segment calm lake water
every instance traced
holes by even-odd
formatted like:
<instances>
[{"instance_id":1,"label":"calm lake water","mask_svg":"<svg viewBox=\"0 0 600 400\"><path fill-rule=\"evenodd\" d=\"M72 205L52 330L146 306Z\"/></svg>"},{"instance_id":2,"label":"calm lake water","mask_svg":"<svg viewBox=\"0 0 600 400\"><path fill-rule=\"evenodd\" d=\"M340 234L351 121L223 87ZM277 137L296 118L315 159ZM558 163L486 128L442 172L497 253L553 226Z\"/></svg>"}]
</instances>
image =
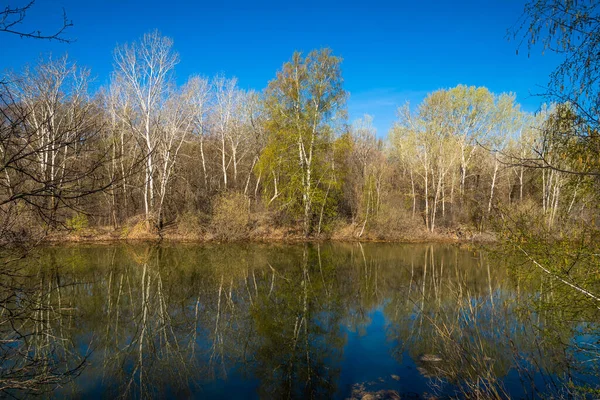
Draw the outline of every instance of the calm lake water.
<instances>
[{"instance_id":1,"label":"calm lake water","mask_svg":"<svg viewBox=\"0 0 600 400\"><path fill-rule=\"evenodd\" d=\"M72 375L46 396L64 398L99 398L132 397L225 399L238 398L431 398L466 397L535 398L550 395L566 397L583 387L598 388L598 309L582 301L577 308L565 306L562 287L549 279L518 274L509 267L509 261L476 250L442 245L394 245L388 244L230 245L139 245L57 247L44 249L25 267L26 275L10 309L19 309L35 299L27 321L14 328L32 335L27 339L14 340L13 347L0 347L5 352L0 381L23 362L8 350L23 347L23 354L42 356L51 366L33 366L31 371L45 367L54 378L72 370ZM3 323L3 337L14 337L12 330Z\"/></svg>"}]
</instances>

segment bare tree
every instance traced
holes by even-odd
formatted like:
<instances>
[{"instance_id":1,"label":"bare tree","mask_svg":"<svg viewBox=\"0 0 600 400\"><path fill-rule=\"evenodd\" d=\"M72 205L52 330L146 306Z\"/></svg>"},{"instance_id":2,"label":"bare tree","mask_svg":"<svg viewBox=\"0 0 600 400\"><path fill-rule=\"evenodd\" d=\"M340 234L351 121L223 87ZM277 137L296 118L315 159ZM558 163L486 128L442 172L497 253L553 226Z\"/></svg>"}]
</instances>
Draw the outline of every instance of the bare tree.
<instances>
[{"instance_id":1,"label":"bare tree","mask_svg":"<svg viewBox=\"0 0 600 400\"><path fill-rule=\"evenodd\" d=\"M115 80L123 84L132 112L126 116L126 123L131 127L131 133L143 144L146 163L144 190L144 208L147 221L155 211L155 188L154 177L156 172L155 157L154 153L160 136L156 124L161 109L168 98L172 72L179 59L178 54L172 50L173 43L171 39L160 35L158 30L144 35L140 41L132 44L127 44L117 47L115 54Z\"/></svg>"},{"instance_id":2,"label":"bare tree","mask_svg":"<svg viewBox=\"0 0 600 400\"><path fill-rule=\"evenodd\" d=\"M215 101L215 114L214 112L215 123L214 127L220 143L221 163L222 176L223 180L223 188L227 190L228 184L228 176L227 171L229 163L228 156L228 142L231 142L232 148L231 161L235 158L235 153L236 148L233 144L232 133L235 129L235 114L239 106L239 91L237 88L237 78L227 79L222 76L217 76L213 81Z\"/></svg>"},{"instance_id":3,"label":"bare tree","mask_svg":"<svg viewBox=\"0 0 600 400\"><path fill-rule=\"evenodd\" d=\"M65 30L73 26L72 21L68 19L66 13L63 8L63 15L62 24L56 29L47 33L42 31L33 29L31 30L22 28L22 25L25 21L27 14L35 6L35 0L32 0L21 6L13 6L7 5L5 9L0 12L0 32L17 35L23 38L54 40L67 43L72 41L64 36Z\"/></svg>"},{"instance_id":4,"label":"bare tree","mask_svg":"<svg viewBox=\"0 0 600 400\"><path fill-rule=\"evenodd\" d=\"M178 91L170 95L161 112L161 119L162 123L159 128L155 151L156 151L157 166L161 167L157 169L158 184L157 189L158 200L155 211L157 216L157 220L159 231L163 226L163 207L180 150L194 123L195 117L194 107L198 105L194 102L195 91L197 87L194 81L191 81Z\"/></svg>"},{"instance_id":5,"label":"bare tree","mask_svg":"<svg viewBox=\"0 0 600 400\"><path fill-rule=\"evenodd\" d=\"M7 83L0 85L0 205L6 221L11 218L22 230L24 221L31 221L19 217L19 213L34 214L41 218L47 228L60 222L58 212L63 209L77 209L79 199L107 188L111 183L105 180L101 168L109 158L106 147L97 145L101 126L98 121L97 111L87 97L87 71L79 69L64 57L40 65L33 70L27 69L22 75L10 74ZM6 230L3 242L12 242L12 238ZM5 223L5 228L13 224Z\"/></svg>"},{"instance_id":6,"label":"bare tree","mask_svg":"<svg viewBox=\"0 0 600 400\"><path fill-rule=\"evenodd\" d=\"M56 309L50 298L60 293L61 282L32 279L19 261L42 239L51 228L58 226L72 213L81 211L81 201L107 189L113 182L105 176L104 166L110 162L111 148L102 142L100 112L87 95L87 71L78 68L64 57L58 60L50 60L20 74L11 74L0 86L0 249L2 253L0 260L0 310L0 329L3 340L0 346L0 361L3 366L0 376L0 393L10 395L13 389L26 393L38 393L51 390L76 376L86 362L83 356L74 364L63 358L72 350L61 329L55 329L67 315L60 306Z\"/></svg>"},{"instance_id":7,"label":"bare tree","mask_svg":"<svg viewBox=\"0 0 600 400\"><path fill-rule=\"evenodd\" d=\"M204 145L207 134L207 121L210 110L210 89L208 80L198 76L189 78L191 79L187 82L192 93L191 106L191 111L193 115L192 125L192 131L194 135L199 141L204 184L205 189L208 189L208 183L206 159Z\"/></svg>"}]
</instances>

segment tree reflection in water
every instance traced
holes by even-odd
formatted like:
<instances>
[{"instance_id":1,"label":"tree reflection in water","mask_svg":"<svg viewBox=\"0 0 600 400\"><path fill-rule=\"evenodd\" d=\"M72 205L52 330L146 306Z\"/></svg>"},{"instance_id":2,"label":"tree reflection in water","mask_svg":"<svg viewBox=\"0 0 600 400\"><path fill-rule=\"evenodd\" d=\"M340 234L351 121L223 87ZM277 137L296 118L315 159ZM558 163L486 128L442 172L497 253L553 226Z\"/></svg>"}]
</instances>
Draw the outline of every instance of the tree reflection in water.
<instances>
[{"instance_id":1,"label":"tree reflection in water","mask_svg":"<svg viewBox=\"0 0 600 400\"><path fill-rule=\"evenodd\" d=\"M33 391L60 387L52 395L106 397L203 397L332 398L363 397L395 398L409 393L476 398L536 397L544 394L558 397L583 396L598 387L597 308L554 283L511 272L507 260L492 260L482 252L450 246L351 244L307 245L110 246L58 247L43 249L36 261L19 267L20 274L3 286L2 321L2 368L0 387L5 394L23 396Z\"/></svg>"}]
</instances>

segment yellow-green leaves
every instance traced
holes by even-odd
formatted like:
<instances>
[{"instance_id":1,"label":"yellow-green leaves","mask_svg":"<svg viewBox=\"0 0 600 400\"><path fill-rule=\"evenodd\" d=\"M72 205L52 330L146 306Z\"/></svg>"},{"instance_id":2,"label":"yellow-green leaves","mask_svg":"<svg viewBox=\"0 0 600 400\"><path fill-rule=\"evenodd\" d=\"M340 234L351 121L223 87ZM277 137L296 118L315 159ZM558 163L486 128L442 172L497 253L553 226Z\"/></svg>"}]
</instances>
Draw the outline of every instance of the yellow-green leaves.
<instances>
[{"instance_id":1,"label":"yellow-green leaves","mask_svg":"<svg viewBox=\"0 0 600 400\"><path fill-rule=\"evenodd\" d=\"M333 143L336 127L335 121L344 115L346 93L343 89L343 82L340 65L341 59L333 55L329 49L313 50L304 58L300 52L294 52L291 60L284 64L274 80L269 83L265 97L266 129L268 137L268 143L260 158L259 165L261 173L270 175L272 182L273 198L281 196L288 209L303 213L305 235L311 231L316 199L327 199L328 195L321 195L320 191L330 192L334 172L333 151Z\"/></svg>"}]
</instances>

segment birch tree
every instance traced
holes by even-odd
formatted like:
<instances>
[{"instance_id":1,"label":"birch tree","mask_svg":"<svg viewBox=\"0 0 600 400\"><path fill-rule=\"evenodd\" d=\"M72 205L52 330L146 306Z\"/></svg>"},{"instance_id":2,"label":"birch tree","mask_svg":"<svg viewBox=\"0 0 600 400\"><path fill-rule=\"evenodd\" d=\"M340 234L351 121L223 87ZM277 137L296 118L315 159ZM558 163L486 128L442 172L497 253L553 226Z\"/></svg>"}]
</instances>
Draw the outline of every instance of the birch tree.
<instances>
[{"instance_id":1,"label":"birch tree","mask_svg":"<svg viewBox=\"0 0 600 400\"><path fill-rule=\"evenodd\" d=\"M521 126L519 127L515 136L508 139L506 155L507 161L513 174L517 180L518 184L518 197L520 203L524 200L525 184L525 175L528 168L527 163L534 158L534 145L539 135L540 117L541 113L534 115L527 113L523 113L521 117Z\"/></svg>"},{"instance_id":2,"label":"birch tree","mask_svg":"<svg viewBox=\"0 0 600 400\"><path fill-rule=\"evenodd\" d=\"M162 122L158 129L155 150L155 156L158 168L156 174L158 179L156 212L158 226L161 230L163 226L163 220L164 204L180 150L187 136L191 131L195 121L196 114L194 113L196 92L197 87L196 83L193 79L176 92L171 93L160 113Z\"/></svg>"},{"instance_id":3,"label":"birch tree","mask_svg":"<svg viewBox=\"0 0 600 400\"><path fill-rule=\"evenodd\" d=\"M22 74L9 74L5 82L0 85L0 246L15 241L27 240L27 235L45 234L51 228L57 227L74 212L81 212L81 202L83 198L107 188L112 182L104 180L101 170L110 156L105 153L111 148L101 141L98 108L90 101L87 90L87 70L78 68L65 57L56 60L49 59L32 68L27 67ZM38 229L31 229L39 222ZM14 231L20 231L15 238Z\"/></svg>"},{"instance_id":4,"label":"birch tree","mask_svg":"<svg viewBox=\"0 0 600 400\"><path fill-rule=\"evenodd\" d=\"M491 211L497 182L498 174L501 163L506 164L500 159L502 158L509 140L512 137L519 136L524 128L523 116L520 110L519 105L515 103L515 96L511 94L503 94L498 97L493 126L494 133L488 142L489 146L490 154L493 160L493 164L491 176L490 192L487 210L488 215Z\"/></svg>"},{"instance_id":5,"label":"birch tree","mask_svg":"<svg viewBox=\"0 0 600 400\"><path fill-rule=\"evenodd\" d=\"M447 90L440 90L428 95L414 113L408 104L398 110L399 119L392 129L392 141L396 151L403 163L411 168L411 182L415 174L421 178L422 197L424 205L423 217L426 227L431 233L435 230L438 207L441 203L444 212L445 196L445 187L447 179L460 156L460 143L454 133L451 121L452 115L448 115L448 104L450 100ZM413 181L412 186L413 192L415 187Z\"/></svg>"},{"instance_id":6,"label":"birch tree","mask_svg":"<svg viewBox=\"0 0 600 400\"><path fill-rule=\"evenodd\" d=\"M207 79L195 76L188 81L189 88L192 96L191 100L192 124L192 131L195 137L199 140L200 146L200 151L204 185L207 190L208 188L208 183L206 159L204 145L207 134L207 121L210 110L210 89L209 82Z\"/></svg>"},{"instance_id":7,"label":"birch tree","mask_svg":"<svg viewBox=\"0 0 600 400\"><path fill-rule=\"evenodd\" d=\"M234 154L235 148L232 148L232 153L230 157L229 152L229 146L231 142L232 131L236 129L235 124L235 114L239 106L240 95L237 86L237 78L227 79L222 76L218 76L213 80L214 94L214 126L220 145L220 153L223 188L227 190L228 184L228 175L227 171L230 161L234 159Z\"/></svg>"},{"instance_id":8,"label":"birch tree","mask_svg":"<svg viewBox=\"0 0 600 400\"><path fill-rule=\"evenodd\" d=\"M156 124L160 111L167 99L173 71L179 60L178 54L172 50L173 43L171 39L160 35L158 31L146 34L137 42L120 46L115 50L114 59L115 70L113 80L123 85L132 112L124 116L133 136L135 136L143 147L146 161L144 188L144 207L146 219L149 220L155 211L155 187L154 176L156 172L155 157L155 151L159 136Z\"/></svg>"},{"instance_id":9,"label":"birch tree","mask_svg":"<svg viewBox=\"0 0 600 400\"><path fill-rule=\"evenodd\" d=\"M46 182L55 194L48 197L47 210L55 209L59 198L58 191L69 179L68 172L72 170L70 163L75 153L83 144L78 142L90 127L91 121L92 106L87 93L88 70L79 68L65 56L56 60L41 61L34 69L27 67L22 75L10 74L8 81L9 91L21 104L26 114L22 121L24 130L31 133L31 137L22 143L28 147L29 155L36 158L37 170L35 181ZM4 173L10 174L7 168Z\"/></svg>"},{"instance_id":10,"label":"birch tree","mask_svg":"<svg viewBox=\"0 0 600 400\"><path fill-rule=\"evenodd\" d=\"M363 213L363 223L358 236L361 237L370 217L378 207L378 197L377 183L379 176L375 167L374 162L378 154L376 131L372 123L373 119L370 115L366 115L362 118L354 121L351 130L353 156L358 163L358 178L354 188L355 193L354 195L356 204L355 217L360 213ZM377 194L373 195L374 190Z\"/></svg>"},{"instance_id":11,"label":"birch tree","mask_svg":"<svg viewBox=\"0 0 600 400\"><path fill-rule=\"evenodd\" d=\"M478 147L490 133L494 127L495 107L493 94L486 88L460 85L446 91L447 99L438 106L446 108L443 112L446 116L449 128L456 137L460 148L460 167L459 188L460 198L462 204L465 188L465 182L468 176L470 167Z\"/></svg>"},{"instance_id":12,"label":"birch tree","mask_svg":"<svg viewBox=\"0 0 600 400\"><path fill-rule=\"evenodd\" d=\"M245 94L244 109L244 113L246 117L247 141L246 145L248 153L252 159L250 167L247 172L246 182L244 188L244 195L248 194L250 182L263 150L265 148L267 139L265 129L265 117L263 107L263 102L260 94L254 91L250 91ZM259 172L259 176L256 178L254 194L255 198L262 177Z\"/></svg>"},{"instance_id":13,"label":"birch tree","mask_svg":"<svg viewBox=\"0 0 600 400\"><path fill-rule=\"evenodd\" d=\"M298 52L294 53L291 60L283 65L276 78L269 83L266 94L267 130L273 138L270 142L274 145L280 146L278 151L285 152L290 156L282 161L288 164L290 189L289 198L293 199L295 189L299 191L304 235L310 235L312 224L313 202L319 179L314 170L323 162L322 156L332 142L334 120L342 117L346 96L342 86L341 59L333 55L330 49L314 50L304 57ZM295 162L291 157L290 151L295 152ZM290 168L293 164L297 168Z\"/></svg>"},{"instance_id":14,"label":"birch tree","mask_svg":"<svg viewBox=\"0 0 600 400\"><path fill-rule=\"evenodd\" d=\"M106 92L104 102L105 116L107 120L107 133L112 144L111 174L119 185L111 187L114 214L119 210L122 217L128 217L130 200L136 193L132 193L131 188L138 185L133 182L141 161L146 161L142 154L143 150L136 137L132 136L128 122L132 111L129 98L124 85L114 79Z\"/></svg>"}]
</instances>

